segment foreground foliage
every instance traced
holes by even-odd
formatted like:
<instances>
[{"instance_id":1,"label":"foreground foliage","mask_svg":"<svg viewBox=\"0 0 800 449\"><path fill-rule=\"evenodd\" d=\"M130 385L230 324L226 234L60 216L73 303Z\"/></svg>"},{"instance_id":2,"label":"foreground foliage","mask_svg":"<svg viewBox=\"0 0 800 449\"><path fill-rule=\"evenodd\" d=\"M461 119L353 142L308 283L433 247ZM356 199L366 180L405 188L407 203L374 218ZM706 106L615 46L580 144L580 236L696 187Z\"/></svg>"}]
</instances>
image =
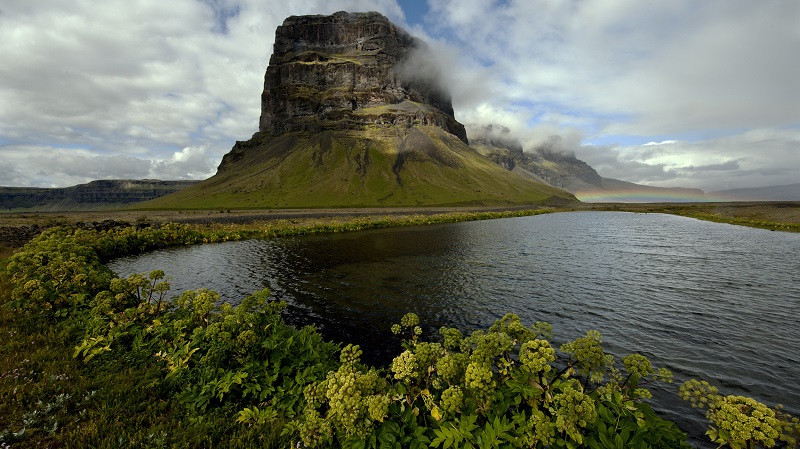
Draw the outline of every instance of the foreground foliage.
<instances>
[{"instance_id":1,"label":"foreground foliage","mask_svg":"<svg viewBox=\"0 0 800 449\"><path fill-rule=\"evenodd\" d=\"M109 258L167 246L253 237L245 231L201 232L188 226L168 225L150 229L125 228L101 232L57 228L45 232L5 262L0 290L4 303L0 317L4 341L0 351L0 443L17 447L212 447L433 447L670 448L686 446L685 436L674 423L659 419L645 401L651 395L645 386L652 381L671 381L668 371L655 369L645 357L634 353L618 361L603 351L601 335L593 331L557 348L552 345L552 329L544 322L525 327L515 315L508 315L488 329L465 335L458 329L442 328L434 341L424 341L418 317L410 313L390 329L404 338L401 351L388 368L378 369L361 365L359 347L325 342L314 328L295 329L280 319L285 304L269 300L269 291L254 292L235 307L219 302L219 294L204 289L169 297L169 282L161 270L119 279L102 264ZM696 382L681 388L685 398L708 409L712 441L735 448L780 445L797 447L798 420L746 398L721 396L710 385ZM283 228L256 231L262 235L325 231L318 229ZM382 224L356 223L347 226L360 228Z\"/></svg>"},{"instance_id":2,"label":"foreground foliage","mask_svg":"<svg viewBox=\"0 0 800 449\"><path fill-rule=\"evenodd\" d=\"M785 413L780 408L772 409L750 398L732 395L724 396L720 395L717 388L705 381L691 380L682 385L680 391L681 398L690 401L693 407L707 410L706 416L712 425L706 433L713 441L722 445L727 444L734 449L760 447L774 447L779 441L789 447L796 447L800 436L800 420Z\"/></svg>"},{"instance_id":3,"label":"foreground foliage","mask_svg":"<svg viewBox=\"0 0 800 449\"><path fill-rule=\"evenodd\" d=\"M650 396L641 386L653 380L669 380L670 374L664 370L655 371L645 357L636 354L623 358L623 371L617 368L612 357L602 352L600 335L594 332L560 347L565 358L557 365L557 350L550 345L551 327L543 322L526 328L515 315L509 314L485 331L476 331L467 337L455 328L440 328L442 342L422 342L418 316L409 313L392 330L406 335L405 350L391 363L389 380L377 370L358 366L359 349L349 345L342 350L339 370L331 372L322 380L306 388L306 412L287 426L287 433L299 433L305 446L380 447L465 447L485 448L502 447L605 448L686 447L685 436L675 424L661 420L640 399Z\"/></svg>"}]
</instances>

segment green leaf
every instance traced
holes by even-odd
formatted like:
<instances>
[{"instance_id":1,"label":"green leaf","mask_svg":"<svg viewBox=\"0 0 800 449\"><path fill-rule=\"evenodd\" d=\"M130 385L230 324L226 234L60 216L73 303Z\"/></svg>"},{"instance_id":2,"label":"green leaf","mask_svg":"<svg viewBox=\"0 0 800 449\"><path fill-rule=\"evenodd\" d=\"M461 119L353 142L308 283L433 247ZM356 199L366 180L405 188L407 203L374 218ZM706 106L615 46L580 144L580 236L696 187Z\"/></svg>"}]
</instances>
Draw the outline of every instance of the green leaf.
<instances>
[{"instance_id":1,"label":"green leaf","mask_svg":"<svg viewBox=\"0 0 800 449\"><path fill-rule=\"evenodd\" d=\"M352 449L366 449L366 441L355 437L351 437L344 441L342 445L343 448Z\"/></svg>"},{"instance_id":2,"label":"green leaf","mask_svg":"<svg viewBox=\"0 0 800 449\"><path fill-rule=\"evenodd\" d=\"M600 433L599 436L604 448L611 449L615 448L614 447L614 443L610 437L605 433Z\"/></svg>"},{"instance_id":3,"label":"green leaf","mask_svg":"<svg viewBox=\"0 0 800 449\"><path fill-rule=\"evenodd\" d=\"M627 428L623 428L621 432L620 431L620 436L623 442L625 442L629 441L630 437L630 430Z\"/></svg>"},{"instance_id":4,"label":"green leaf","mask_svg":"<svg viewBox=\"0 0 800 449\"><path fill-rule=\"evenodd\" d=\"M615 422L615 420L610 410L604 406L600 404L598 404L596 408L596 410L598 414L605 422L609 422L610 423Z\"/></svg>"},{"instance_id":5,"label":"green leaf","mask_svg":"<svg viewBox=\"0 0 800 449\"><path fill-rule=\"evenodd\" d=\"M437 447L444 444L448 439L448 429L444 428L434 429L435 438L431 443L431 447ZM449 445L443 446L445 449L450 446L452 443Z\"/></svg>"}]
</instances>

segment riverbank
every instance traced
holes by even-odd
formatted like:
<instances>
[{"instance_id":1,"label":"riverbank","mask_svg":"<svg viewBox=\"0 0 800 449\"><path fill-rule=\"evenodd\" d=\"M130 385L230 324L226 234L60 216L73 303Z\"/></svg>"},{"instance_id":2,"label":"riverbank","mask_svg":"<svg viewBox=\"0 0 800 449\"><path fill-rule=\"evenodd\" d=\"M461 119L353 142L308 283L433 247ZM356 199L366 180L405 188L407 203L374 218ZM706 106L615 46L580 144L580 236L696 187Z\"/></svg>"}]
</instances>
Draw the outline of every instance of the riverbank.
<instances>
[{"instance_id":1,"label":"riverbank","mask_svg":"<svg viewBox=\"0 0 800 449\"><path fill-rule=\"evenodd\" d=\"M602 369L584 364L586 343L604 361L599 335L592 334L564 344L559 361L550 344L551 328L540 322L528 328L514 315L508 315L484 331L464 337L459 329L447 329L444 342L422 342L419 316L406 313L391 331L404 339L390 367L376 368L359 364L362 352L357 346L326 342L312 325L298 329L285 323L280 314L286 304L271 299L267 290L252 293L236 307L218 303L219 294L203 289L187 291L170 301L163 270L117 279L102 261L170 246L250 238L251 233L201 232L188 225L172 224L138 229L127 227L104 231L62 228L46 230L8 260L0 262L0 334L9 336L0 350L0 445L16 447L296 447L376 447L380 445L450 447L462 441L474 446L481 442L534 441L536 428L527 422L534 414L551 429L568 418L576 422L569 429L547 436L562 446L611 439L666 448L687 447L685 434L637 399L650 396L636 386L661 378L661 371L602 367L603 378L582 379L577 373ZM375 221L313 227L252 230L262 236L358 229L416 223L413 217L408 221ZM421 222L463 221L536 214L542 211L451 213L427 218ZM531 352L534 344L546 350L544 360L533 355L511 364L512 354ZM457 436L446 433L467 421L469 435ZM518 389L533 377L539 380L540 390ZM586 412L577 413L565 402L574 396ZM613 376L617 369L627 369L632 384ZM542 401L521 401L541 391L547 393ZM575 369L555 370L565 364Z\"/></svg>"},{"instance_id":2,"label":"riverbank","mask_svg":"<svg viewBox=\"0 0 800 449\"><path fill-rule=\"evenodd\" d=\"M566 209L540 206L535 208L529 207L475 207L375 208L244 210L145 211L122 211L118 210L100 211L16 213L0 214L0 259L10 256L14 249L19 248L46 229L59 226L70 226L90 230L105 230L116 227L133 226L141 228L171 223L187 224L200 231L223 231L256 232L268 229L277 232L307 228L314 229L326 228L334 232L355 226L359 228L381 227L463 221L475 219L498 218L570 210Z\"/></svg>"},{"instance_id":3,"label":"riverbank","mask_svg":"<svg viewBox=\"0 0 800 449\"><path fill-rule=\"evenodd\" d=\"M208 212L198 214L195 224L156 226L147 219L135 219L132 227L102 215L77 229L52 229L7 261L0 261L0 334L10 336L0 348L0 405L0 443L13 443L13 447L113 447L224 446L231 447L272 447L319 443L336 447L369 435L368 442L388 437L404 446L423 437L435 446L450 445L442 431L462 422L478 423L479 432L503 432L507 439L532 438L526 418L535 414L547 427L573 412L551 405L522 410L503 401L538 392L518 389L516 378L527 379L532 373L509 365L510 353L523 353L521 346L490 354L475 350L511 340L523 326L511 315L460 347L459 360L450 360L440 343L423 345L425 353L406 350L398 363L378 371L356 365L361 352L345 346L337 364L330 345L321 341L314 328L292 329L279 320L279 303L265 303L266 291L250 299L247 307L210 307L218 297L204 290L179 297L172 308L162 298L166 291L161 271L114 281L103 260L169 246L218 241L520 216L559 211L558 209L491 212L452 211L424 216L414 209L409 216L306 216L247 222L248 218L206 221ZM534 363L555 391L549 397L576 396L591 410L605 410L587 417L584 429L559 434L566 441L651 437L665 447L681 447L685 437L672 423L662 422L648 406L636 402L640 390L611 382L601 387L572 376L589 368L576 365L575 370L554 370L550 359ZM323 386L353 378L365 380L356 385L369 408L355 408L339 395L316 396ZM600 361L606 359L592 333L560 348L568 355L589 344ZM359 428L342 420L336 410L357 410ZM417 341L417 320L402 318L405 334ZM638 365L624 364L630 375L642 372ZM489 433L476 433L468 438L484 440ZM327 363L327 373L312 370ZM622 393L608 397L609 388Z\"/></svg>"},{"instance_id":4,"label":"riverbank","mask_svg":"<svg viewBox=\"0 0 800 449\"><path fill-rule=\"evenodd\" d=\"M663 213L684 216L703 220L724 223L775 230L794 232L800 232L800 202L782 202L743 202L731 203L727 202L711 203L631 203L627 204L619 203L584 203L575 209L580 210L613 211L624 211L640 213Z\"/></svg>"},{"instance_id":5,"label":"riverbank","mask_svg":"<svg viewBox=\"0 0 800 449\"><path fill-rule=\"evenodd\" d=\"M6 213L0 213L0 258L5 258L44 230L52 227L66 225L98 230L131 225L142 227L172 222L192 225L202 230L227 229L235 228L245 230L259 229L267 227L278 228L294 227L337 226L352 222L362 223L379 221L400 223L418 219L422 225L425 217L437 216L439 220L447 221L447 216L454 218L459 215L478 213L519 213L532 207L427 207L423 208L359 208L325 209L218 210L164 211L109 210L105 211ZM539 207L535 209L547 212L566 211L623 211L639 213L664 213L711 221L783 231L800 232L800 202L783 202L704 203L585 203L567 208Z\"/></svg>"}]
</instances>

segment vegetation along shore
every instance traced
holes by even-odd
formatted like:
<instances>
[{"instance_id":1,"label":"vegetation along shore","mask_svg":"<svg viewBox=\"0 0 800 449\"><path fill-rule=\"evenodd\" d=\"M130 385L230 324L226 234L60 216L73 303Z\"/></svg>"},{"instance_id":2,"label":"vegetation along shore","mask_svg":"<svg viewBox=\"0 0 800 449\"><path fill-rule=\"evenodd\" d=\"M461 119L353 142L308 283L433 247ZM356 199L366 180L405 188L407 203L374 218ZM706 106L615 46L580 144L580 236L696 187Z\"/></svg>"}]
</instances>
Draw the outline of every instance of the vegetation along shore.
<instances>
[{"instance_id":1,"label":"vegetation along shore","mask_svg":"<svg viewBox=\"0 0 800 449\"><path fill-rule=\"evenodd\" d=\"M601 334L588 329L584 337L552 347L552 329L546 322L526 323L509 314L487 329L465 335L460 329L442 328L437 335L422 335L419 317L410 313L388 330L403 338L390 367L364 366L358 346L326 342L312 326L296 330L280 318L284 304L270 300L268 291L255 292L236 307L219 303L216 292L200 289L172 298L162 270L118 279L103 263L109 259L175 245L531 215L566 210L557 208L530 210L428 209L251 211L122 211L106 213L2 215L3 230L28 228L26 240L7 241L0 268L0 446L9 447L523 447L603 448L618 447L687 447L686 436L672 423L660 419L647 404L649 383L671 381L671 375L637 353L616 359L603 351ZM711 440L732 447L797 447L800 422L780 411L741 396L727 396L702 379L683 384L680 396L707 412ZM620 210L651 213L669 213L773 229L798 231L798 203L754 204L697 204L665 205L583 205L569 210Z\"/></svg>"},{"instance_id":2,"label":"vegetation along shore","mask_svg":"<svg viewBox=\"0 0 800 449\"><path fill-rule=\"evenodd\" d=\"M413 224L420 224L421 217L437 216L436 221L460 221L471 218L462 214L479 213L519 213L526 210L559 211L593 210L598 211L623 211L641 213L667 213L711 221L776 230L795 232L800 231L800 202L784 202L699 203L582 203L561 207L496 206L492 207L346 208L205 210L116 210L53 212L22 212L0 213L0 257L7 257L13 248L18 248L43 230L51 227L66 225L96 228L131 225L145 226L167 223L186 223L204 229L229 228L256 229L260 226L272 226L276 228L345 224L349 221L367 222L372 221L380 222L387 226L392 222L401 225L406 220Z\"/></svg>"}]
</instances>

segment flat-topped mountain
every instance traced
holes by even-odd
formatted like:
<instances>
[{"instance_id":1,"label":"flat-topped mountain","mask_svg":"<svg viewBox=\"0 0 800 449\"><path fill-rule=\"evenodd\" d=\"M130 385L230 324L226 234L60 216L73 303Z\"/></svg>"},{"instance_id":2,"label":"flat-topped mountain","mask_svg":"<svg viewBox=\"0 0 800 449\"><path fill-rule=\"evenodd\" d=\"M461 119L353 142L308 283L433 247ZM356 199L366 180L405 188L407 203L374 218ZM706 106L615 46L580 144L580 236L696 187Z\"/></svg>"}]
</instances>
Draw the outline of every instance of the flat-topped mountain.
<instances>
[{"instance_id":1,"label":"flat-topped mountain","mask_svg":"<svg viewBox=\"0 0 800 449\"><path fill-rule=\"evenodd\" d=\"M455 120L451 100L425 43L413 37L379 13L338 13L328 16L291 16L277 29L272 56L266 71L258 132L248 141L239 142L224 156L215 176L187 189L147 204L151 207L177 208L391 206L462 205L561 203L577 201L570 193L503 169L468 146L464 126Z\"/></svg>"},{"instance_id":2,"label":"flat-topped mountain","mask_svg":"<svg viewBox=\"0 0 800 449\"><path fill-rule=\"evenodd\" d=\"M438 126L466 142L466 133L463 126L454 119L450 94L439 85L435 68L419 67L420 62L426 58L428 51L426 44L397 27L379 13L352 13L341 12L328 16L292 16L277 28L273 51L266 73L261 105L260 131L278 135L294 131L348 130L364 125L431 125Z\"/></svg>"}]
</instances>

